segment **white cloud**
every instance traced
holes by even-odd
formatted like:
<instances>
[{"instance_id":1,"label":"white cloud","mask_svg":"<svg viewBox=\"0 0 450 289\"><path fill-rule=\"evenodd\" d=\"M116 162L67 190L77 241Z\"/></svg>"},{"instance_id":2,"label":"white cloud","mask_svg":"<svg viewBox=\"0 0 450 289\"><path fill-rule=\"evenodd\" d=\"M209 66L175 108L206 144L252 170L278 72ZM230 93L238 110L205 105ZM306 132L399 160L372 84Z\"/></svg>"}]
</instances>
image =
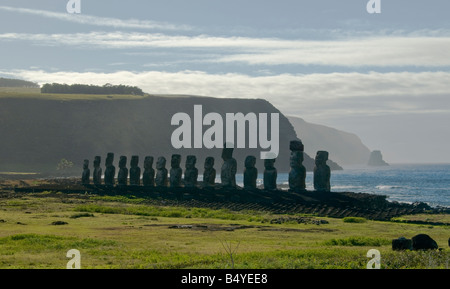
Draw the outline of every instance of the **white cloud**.
<instances>
[{"instance_id":1,"label":"white cloud","mask_svg":"<svg viewBox=\"0 0 450 289\"><path fill-rule=\"evenodd\" d=\"M425 66L438 67L450 65L450 38L426 37L378 37L374 38L354 39L327 41L303 41L289 42L274 49L262 47L249 53L236 54L224 56L217 61L222 62L241 62L254 65L268 65L291 64L338 66L358 67L361 66L392 67L403 66Z\"/></svg>"},{"instance_id":2,"label":"white cloud","mask_svg":"<svg viewBox=\"0 0 450 289\"><path fill-rule=\"evenodd\" d=\"M84 47L95 49L131 49L154 48L169 48L201 50L201 54L197 50L199 60L220 63L227 63L238 62L253 65L275 65L286 64L309 65L355 67L450 67L450 37L418 36L405 37L401 36L384 36L368 38L315 41L307 40L289 40L270 38L229 37L217 37L205 35L191 36L171 36L159 33L91 32L89 33L61 34L42 34L8 33L0 34L0 40L15 40L30 41L38 45ZM205 53L219 55L213 58L204 58ZM174 57L177 57L177 52L172 51Z\"/></svg>"},{"instance_id":3,"label":"white cloud","mask_svg":"<svg viewBox=\"0 0 450 289\"><path fill-rule=\"evenodd\" d=\"M115 28L138 29L147 29L176 30L191 30L192 28L187 25L177 25L153 21L145 21L133 19L125 20L115 18L101 17L82 14L77 14L75 15L67 13L61 13L42 10L12 7L4 6L0 6L0 10L24 14L34 15L80 24Z\"/></svg>"}]
</instances>

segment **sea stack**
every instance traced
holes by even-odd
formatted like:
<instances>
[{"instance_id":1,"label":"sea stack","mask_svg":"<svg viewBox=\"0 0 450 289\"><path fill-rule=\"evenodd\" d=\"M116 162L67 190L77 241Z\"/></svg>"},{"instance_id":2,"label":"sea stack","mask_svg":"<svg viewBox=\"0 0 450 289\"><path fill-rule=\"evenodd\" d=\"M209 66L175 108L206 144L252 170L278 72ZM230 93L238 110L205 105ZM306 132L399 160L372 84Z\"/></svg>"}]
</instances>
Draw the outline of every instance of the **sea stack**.
<instances>
[{"instance_id":1,"label":"sea stack","mask_svg":"<svg viewBox=\"0 0 450 289\"><path fill-rule=\"evenodd\" d=\"M381 151L377 150L371 153L370 158L368 164L370 166L389 166L389 164L384 161L383 158Z\"/></svg>"}]
</instances>

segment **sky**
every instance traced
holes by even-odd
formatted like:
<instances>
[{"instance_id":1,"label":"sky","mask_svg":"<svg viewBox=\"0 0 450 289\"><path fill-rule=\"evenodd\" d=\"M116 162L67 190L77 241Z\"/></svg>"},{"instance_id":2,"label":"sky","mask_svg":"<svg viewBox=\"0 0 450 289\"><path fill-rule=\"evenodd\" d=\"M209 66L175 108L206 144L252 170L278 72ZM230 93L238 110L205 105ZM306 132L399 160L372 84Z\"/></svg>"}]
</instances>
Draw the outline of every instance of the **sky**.
<instances>
[{"instance_id":1,"label":"sky","mask_svg":"<svg viewBox=\"0 0 450 289\"><path fill-rule=\"evenodd\" d=\"M413 0L381 0L381 13L370 14L367 10L368 0L238 0L161 0L157 1L81 0L81 13L70 14L67 10L68 0L0 0L0 77L18 78L43 84L53 82L72 84L79 83L102 85L108 83L138 86L150 94L181 94L210 96L224 98L265 98L286 115L300 117L309 122L325 125L356 134L372 150L381 150L386 161L392 163L450 163L450 2L446 0L417 1Z\"/></svg>"}]
</instances>

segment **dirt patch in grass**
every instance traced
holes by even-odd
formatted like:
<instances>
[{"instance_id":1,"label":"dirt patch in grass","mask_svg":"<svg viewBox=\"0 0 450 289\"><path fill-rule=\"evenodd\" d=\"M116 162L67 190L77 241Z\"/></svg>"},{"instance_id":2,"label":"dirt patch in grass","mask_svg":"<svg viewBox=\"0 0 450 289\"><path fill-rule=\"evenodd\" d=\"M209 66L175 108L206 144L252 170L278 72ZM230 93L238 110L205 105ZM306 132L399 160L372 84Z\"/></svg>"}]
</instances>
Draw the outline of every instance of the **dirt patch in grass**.
<instances>
[{"instance_id":1,"label":"dirt patch in grass","mask_svg":"<svg viewBox=\"0 0 450 289\"><path fill-rule=\"evenodd\" d=\"M334 229L322 228L311 228L305 229L287 228L276 228L270 227L272 228L261 228L258 230L263 231L273 231L288 232L292 232L311 233L326 232L326 233L338 231Z\"/></svg>"},{"instance_id":2,"label":"dirt patch in grass","mask_svg":"<svg viewBox=\"0 0 450 289\"><path fill-rule=\"evenodd\" d=\"M320 232L333 232L337 230L325 228L309 228L305 229L289 228L278 228L271 226L249 225L231 224L227 225L215 224L147 224L146 227L166 227L170 229L190 230L197 231L231 231L251 229L256 229L259 231L269 231L292 232L303 232L301 233L309 232L313 233Z\"/></svg>"}]
</instances>

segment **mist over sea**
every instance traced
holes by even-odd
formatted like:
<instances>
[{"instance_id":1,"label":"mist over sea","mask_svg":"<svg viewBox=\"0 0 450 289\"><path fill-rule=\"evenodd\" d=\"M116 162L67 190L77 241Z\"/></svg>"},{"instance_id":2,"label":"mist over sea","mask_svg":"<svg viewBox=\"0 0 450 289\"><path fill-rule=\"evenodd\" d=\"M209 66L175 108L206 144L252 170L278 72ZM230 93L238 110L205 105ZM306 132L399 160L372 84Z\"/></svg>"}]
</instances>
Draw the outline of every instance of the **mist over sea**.
<instances>
[{"instance_id":1,"label":"mist over sea","mask_svg":"<svg viewBox=\"0 0 450 289\"><path fill-rule=\"evenodd\" d=\"M361 166L345 167L343 171L332 171L331 178L332 192L350 192L378 194L387 196L389 201L394 201L407 203L422 202L426 203L433 207L439 206L446 207L450 207L450 164L394 164L387 167L375 167ZM278 174L277 182L280 188L287 188L288 184L288 174ZM307 190L313 190L313 173L308 171L306 181ZM240 187L243 183L243 174L237 175L237 182ZM258 184L262 184L263 175L259 173Z\"/></svg>"}]
</instances>

